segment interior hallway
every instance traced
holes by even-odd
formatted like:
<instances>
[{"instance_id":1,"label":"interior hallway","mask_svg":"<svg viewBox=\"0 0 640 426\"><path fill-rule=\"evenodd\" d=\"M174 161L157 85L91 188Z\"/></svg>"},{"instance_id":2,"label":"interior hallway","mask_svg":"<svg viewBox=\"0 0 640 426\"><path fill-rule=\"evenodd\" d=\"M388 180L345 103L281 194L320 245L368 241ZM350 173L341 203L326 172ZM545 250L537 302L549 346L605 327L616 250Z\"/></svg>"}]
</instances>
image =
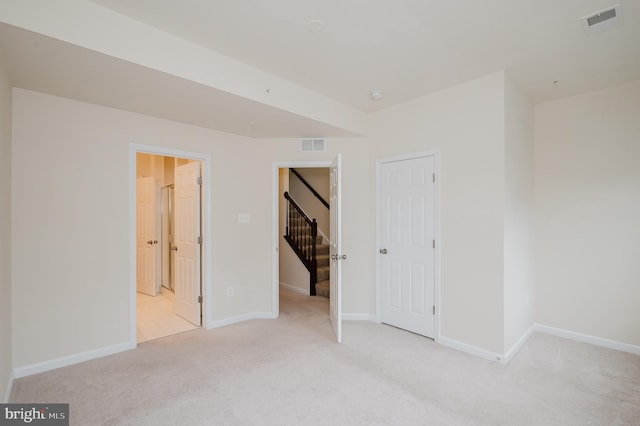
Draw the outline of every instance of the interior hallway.
<instances>
[{"instance_id":1,"label":"interior hallway","mask_svg":"<svg viewBox=\"0 0 640 426\"><path fill-rule=\"evenodd\" d=\"M211 330L200 329L144 343L138 349L15 380L11 402L70 402L71 424L200 425L220 424L231 425L486 425L635 425L640 417L640 357L542 334L535 334L509 364L504 366L441 346L426 338L391 327L368 322L352 321L344 323L344 343L336 345L328 316L328 300L320 297L309 297L281 289L280 316L277 320L253 320Z\"/></svg>"}]
</instances>

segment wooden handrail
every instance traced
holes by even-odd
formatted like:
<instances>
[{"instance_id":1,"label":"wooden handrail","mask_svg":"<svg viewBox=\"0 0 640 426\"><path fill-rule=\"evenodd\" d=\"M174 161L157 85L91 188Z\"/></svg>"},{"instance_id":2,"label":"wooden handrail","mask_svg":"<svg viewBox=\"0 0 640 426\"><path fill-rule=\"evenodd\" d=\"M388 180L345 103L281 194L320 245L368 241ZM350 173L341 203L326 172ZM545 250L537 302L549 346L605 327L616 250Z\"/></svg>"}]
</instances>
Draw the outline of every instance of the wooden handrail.
<instances>
[{"instance_id":1,"label":"wooden handrail","mask_svg":"<svg viewBox=\"0 0 640 426\"><path fill-rule=\"evenodd\" d=\"M286 225L285 239L305 266L310 273L310 295L316 295L315 285L317 282L317 260L316 256L317 248L317 223L315 219L310 219L286 191L283 196L287 200Z\"/></svg>"},{"instance_id":2,"label":"wooden handrail","mask_svg":"<svg viewBox=\"0 0 640 426\"><path fill-rule=\"evenodd\" d=\"M329 203L325 200L323 198L308 182L304 179L296 169L292 168L290 168L291 172L300 179L300 180L313 194L316 198L318 198L327 209L331 209Z\"/></svg>"}]
</instances>

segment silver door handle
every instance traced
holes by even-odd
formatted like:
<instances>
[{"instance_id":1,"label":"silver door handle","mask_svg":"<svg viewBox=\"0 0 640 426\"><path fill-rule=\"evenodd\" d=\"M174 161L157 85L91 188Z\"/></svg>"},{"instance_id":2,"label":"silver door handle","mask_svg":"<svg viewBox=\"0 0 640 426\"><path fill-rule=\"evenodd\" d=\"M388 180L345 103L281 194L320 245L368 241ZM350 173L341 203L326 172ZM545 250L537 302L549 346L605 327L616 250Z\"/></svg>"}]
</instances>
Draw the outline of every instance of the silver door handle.
<instances>
[{"instance_id":1,"label":"silver door handle","mask_svg":"<svg viewBox=\"0 0 640 426\"><path fill-rule=\"evenodd\" d=\"M384 249L380 249L379 252L382 254L387 254L388 252L386 248L382 248Z\"/></svg>"}]
</instances>

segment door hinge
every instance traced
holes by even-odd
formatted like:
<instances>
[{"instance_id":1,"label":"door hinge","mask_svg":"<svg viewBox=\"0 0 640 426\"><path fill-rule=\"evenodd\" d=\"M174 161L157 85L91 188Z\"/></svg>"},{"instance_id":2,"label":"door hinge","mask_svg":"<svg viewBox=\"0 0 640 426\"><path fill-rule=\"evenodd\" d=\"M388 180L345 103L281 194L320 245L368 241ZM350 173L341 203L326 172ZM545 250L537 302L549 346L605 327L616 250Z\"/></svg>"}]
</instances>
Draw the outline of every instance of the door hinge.
<instances>
[{"instance_id":1,"label":"door hinge","mask_svg":"<svg viewBox=\"0 0 640 426\"><path fill-rule=\"evenodd\" d=\"M433 306L433 315L437 314L436 313L436 308L434 304Z\"/></svg>"},{"instance_id":2,"label":"door hinge","mask_svg":"<svg viewBox=\"0 0 640 426\"><path fill-rule=\"evenodd\" d=\"M432 240L432 246L435 250L436 247L436 243L435 240Z\"/></svg>"},{"instance_id":3,"label":"door hinge","mask_svg":"<svg viewBox=\"0 0 640 426\"><path fill-rule=\"evenodd\" d=\"M198 297L198 303L202 303L202 297L200 294Z\"/></svg>"},{"instance_id":4,"label":"door hinge","mask_svg":"<svg viewBox=\"0 0 640 426\"><path fill-rule=\"evenodd\" d=\"M198 236L197 240L197 244L202 244L202 236Z\"/></svg>"},{"instance_id":5,"label":"door hinge","mask_svg":"<svg viewBox=\"0 0 640 426\"><path fill-rule=\"evenodd\" d=\"M198 185L202 185L202 177L198 177L197 179L197 183Z\"/></svg>"},{"instance_id":6,"label":"door hinge","mask_svg":"<svg viewBox=\"0 0 640 426\"><path fill-rule=\"evenodd\" d=\"M432 175L432 180L435 184L436 180L436 176L434 172Z\"/></svg>"}]
</instances>

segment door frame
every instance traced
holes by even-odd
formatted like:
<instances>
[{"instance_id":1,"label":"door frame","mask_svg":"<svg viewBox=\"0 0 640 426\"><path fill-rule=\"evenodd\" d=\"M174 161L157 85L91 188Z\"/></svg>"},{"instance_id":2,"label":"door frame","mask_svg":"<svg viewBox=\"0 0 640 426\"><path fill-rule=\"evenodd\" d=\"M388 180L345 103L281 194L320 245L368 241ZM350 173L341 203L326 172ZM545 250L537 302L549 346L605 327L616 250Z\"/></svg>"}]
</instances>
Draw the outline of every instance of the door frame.
<instances>
[{"instance_id":1,"label":"door frame","mask_svg":"<svg viewBox=\"0 0 640 426\"><path fill-rule=\"evenodd\" d=\"M279 194L279 169L284 168L330 168L332 160L326 161L285 161L272 163L272 192L273 196L272 209L272 243L274 248L272 258L272 313L274 318L279 317L279 198L281 194Z\"/></svg>"},{"instance_id":2,"label":"door frame","mask_svg":"<svg viewBox=\"0 0 640 426\"><path fill-rule=\"evenodd\" d=\"M202 312L202 327L206 329L212 324L208 295L213 294L212 273L212 242L211 197L211 158L210 154L182 150L141 144L129 143L129 245L130 315L130 347L137 348L136 265L136 155L140 153L183 158L200 161L202 166L201 174L203 179L203 183L201 195L201 232L203 239L201 249L201 282L202 302L201 306Z\"/></svg>"},{"instance_id":3,"label":"door frame","mask_svg":"<svg viewBox=\"0 0 640 426\"><path fill-rule=\"evenodd\" d=\"M440 226L440 183L441 179L440 168L440 154L438 149L421 152L407 154L384 158L376 160L376 174L375 178L376 192L376 237L375 241L376 271L376 323L382 323L381 308L381 267L380 256L378 251L381 247L381 235L382 231L381 216L381 171L383 164L420 158L430 156L434 158L434 171L436 176L434 190L434 236L436 243L434 265L434 302L436 307L436 311L434 329L434 340L437 342L440 337L440 330L441 306L440 299L441 295L440 286L440 249L441 245Z\"/></svg>"}]
</instances>

